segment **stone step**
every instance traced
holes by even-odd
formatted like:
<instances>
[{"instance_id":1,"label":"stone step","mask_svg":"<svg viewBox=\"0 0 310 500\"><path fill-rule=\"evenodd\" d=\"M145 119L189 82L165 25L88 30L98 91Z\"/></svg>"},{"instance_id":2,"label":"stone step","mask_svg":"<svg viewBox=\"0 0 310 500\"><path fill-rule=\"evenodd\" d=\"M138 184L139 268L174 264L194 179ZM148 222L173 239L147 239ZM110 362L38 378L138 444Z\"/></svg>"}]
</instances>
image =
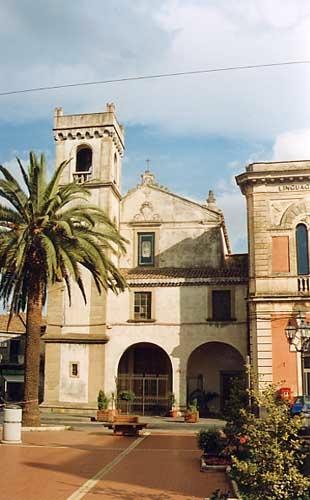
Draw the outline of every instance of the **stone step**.
<instances>
[{"instance_id":1,"label":"stone step","mask_svg":"<svg viewBox=\"0 0 310 500\"><path fill-rule=\"evenodd\" d=\"M55 421L59 420L60 421L65 422L63 421L70 422L91 422L91 417L88 415L79 415L60 413L53 412L49 413L45 413L41 414L41 418L42 422Z\"/></svg>"}]
</instances>

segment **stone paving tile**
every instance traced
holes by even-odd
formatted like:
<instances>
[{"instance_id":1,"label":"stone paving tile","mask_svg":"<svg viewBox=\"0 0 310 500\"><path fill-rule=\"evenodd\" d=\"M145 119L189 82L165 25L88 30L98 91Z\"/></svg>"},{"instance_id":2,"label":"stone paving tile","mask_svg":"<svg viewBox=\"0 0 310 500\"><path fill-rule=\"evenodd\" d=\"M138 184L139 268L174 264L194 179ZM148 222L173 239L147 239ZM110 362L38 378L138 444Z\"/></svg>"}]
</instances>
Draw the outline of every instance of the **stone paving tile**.
<instances>
[{"instance_id":1,"label":"stone paving tile","mask_svg":"<svg viewBox=\"0 0 310 500\"><path fill-rule=\"evenodd\" d=\"M0 445L1 460L0 465L0 500L64 500L105 465L111 462L122 450L128 446L128 440L122 437L118 438L90 433L69 432L35 432L23 434L23 445Z\"/></svg>"},{"instance_id":2,"label":"stone paving tile","mask_svg":"<svg viewBox=\"0 0 310 500\"><path fill-rule=\"evenodd\" d=\"M106 474L84 498L88 500L102 499L117 500L164 500L179 499L185 500L202 499L218 488L226 491L230 487L223 473L204 474L199 472L199 459L200 453L196 448L195 438L191 436L181 436L153 435L145 437L141 442L133 438L112 436L99 432L65 431L67 432L38 432L24 433L22 445L0 445L0 500L65 500L99 472L120 456L130 446L137 444L125 457Z\"/></svg>"},{"instance_id":3,"label":"stone paving tile","mask_svg":"<svg viewBox=\"0 0 310 500\"><path fill-rule=\"evenodd\" d=\"M191 500L205 498L218 488L224 491L231 491L230 485L224 473L200 473L199 468L199 458L201 453L196 447L195 437L189 436L159 436L155 435L148 437L136 448L102 480L98 482L95 488L85 496L85 500L94 500L99 498L103 500L170 500L174 499Z\"/></svg>"}]
</instances>

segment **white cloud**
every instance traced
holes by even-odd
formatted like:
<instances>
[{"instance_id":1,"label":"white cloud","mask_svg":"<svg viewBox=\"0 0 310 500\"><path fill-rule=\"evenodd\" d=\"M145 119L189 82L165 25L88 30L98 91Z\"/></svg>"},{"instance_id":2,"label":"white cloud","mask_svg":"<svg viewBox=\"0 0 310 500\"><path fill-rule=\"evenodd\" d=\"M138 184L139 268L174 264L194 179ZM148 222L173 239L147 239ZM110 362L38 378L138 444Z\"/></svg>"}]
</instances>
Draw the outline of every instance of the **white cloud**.
<instances>
[{"instance_id":1,"label":"white cloud","mask_svg":"<svg viewBox=\"0 0 310 500\"><path fill-rule=\"evenodd\" d=\"M3 166L9 171L11 175L13 175L16 180L24 187L21 171L20 171L16 157L13 157L3 163ZM27 159L23 158L18 155L16 155L21 161L24 167L27 165Z\"/></svg>"},{"instance_id":2,"label":"white cloud","mask_svg":"<svg viewBox=\"0 0 310 500\"><path fill-rule=\"evenodd\" d=\"M93 0L91 10L86 0L70 5L56 0L52 2L11 0L10 4L0 0L2 26L0 41L2 47L6 47L1 56L0 90L42 86L51 84L89 81L121 76L181 71L195 69L284 61L296 59L309 59L310 35L310 3L306 0L236 0L232 3L225 0L168 0L161 2L123 0L107 3L103 9L101 0ZM310 109L309 85L310 66L296 66L280 68L192 76L54 91L39 94L23 94L19 96L1 97L1 121L27 120L50 117L55 105L63 105L65 112L73 113L97 111L104 108L104 103L114 100L121 120L131 123L159 125L170 133L215 134L271 139L285 130L283 124L289 123L291 128L298 129L307 126Z\"/></svg>"},{"instance_id":3,"label":"white cloud","mask_svg":"<svg viewBox=\"0 0 310 500\"><path fill-rule=\"evenodd\" d=\"M24 183L23 179L18 163L17 159L18 157L27 173L29 162L29 153L24 151L20 152L15 152L15 151L11 153L10 158L2 163L2 164L15 178L20 184L22 188L26 190L26 187ZM45 155L46 161L47 171L47 175L50 176L54 170L55 166L55 162L54 158L50 157L49 155ZM39 155L42 153L35 151L36 154Z\"/></svg>"},{"instance_id":4,"label":"white cloud","mask_svg":"<svg viewBox=\"0 0 310 500\"><path fill-rule=\"evenodd\" d=\"M234 170L237 168L241 169L240 168L240 161L238 160L231 160L233 161L228 162L227 167Z\"/></svg>"},{"instance_id":5,"label":"white cloud","mask_svg":"<svg viewBox=\"0 0 310 500\"><path fill-rule=\"evenodd\" d=\"M247 251L246 243L247 239L246 212L245 198L236 185L235 178L231 176L230 180L223 179L217 184L218 194L217 199L218 205L223 211L227 224L230 237L234 251ZM264 147L258 144L255 150L248 158L247 164L257 161L279 161L302 160L310 159L310 129L302 129L298 130L293 130L282 133L277 136L271 151L268 152ZM240 174L243 170L240 166L240 162L233 160L226 165L233 171L234 175Z\"/></svg>"},{"instance_id":6,"label":"white cloud","mask_svg":"<svg viewBox=\"0 0 310 500\"><path fill-rule=\"evenodd\" d=\"M302 129L300 130L295 130L286 132L281 134L277 137L273 147L273 161L298 160L303 160L310 159L310 129Z\"/></svg>"}]
</instances>

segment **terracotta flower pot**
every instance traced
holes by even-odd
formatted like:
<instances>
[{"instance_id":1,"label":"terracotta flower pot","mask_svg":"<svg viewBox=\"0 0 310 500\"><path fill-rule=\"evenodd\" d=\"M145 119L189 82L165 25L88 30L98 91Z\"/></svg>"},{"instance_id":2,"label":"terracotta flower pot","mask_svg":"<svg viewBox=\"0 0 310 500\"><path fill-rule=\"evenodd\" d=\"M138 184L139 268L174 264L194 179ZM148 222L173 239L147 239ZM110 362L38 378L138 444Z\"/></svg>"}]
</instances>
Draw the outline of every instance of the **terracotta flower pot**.
<instances>
[{"instance_id":1,"label":"terracotta flower pot","mask_svg":"<svg viewBox=\"0 0 310 500\"><path fill-rule=\"evenodd\" d=\"M203 454L200 460L200 468L201 472L216 471L225 471L229 465L230 465L231 461L229 457L220 457L216 455L208 454Z\"/></svg>"},{"instance_id":2,"label":"terracotta flower pot","mask_svg":"<svg viewBox=\"0 0 310 500\"><path fill-rule=\"evenodd\" d=\"M184 421L188 423L197 423L199 420L199 412L197 411L193 411L187 410L185 413L184 417Z\"/></svg>"},{"instance_id":3,"label":"terracotta flower pot","mask_svg":"<svg viewBox=\"0 0 310 500\"><path fill-rule=\"evenodd\" d=\"M115 409L109 409L107 410L97 410L97 421L110 422L112 422L114 417L117 415L117 410Z\"/></svg>"}]
</instances>

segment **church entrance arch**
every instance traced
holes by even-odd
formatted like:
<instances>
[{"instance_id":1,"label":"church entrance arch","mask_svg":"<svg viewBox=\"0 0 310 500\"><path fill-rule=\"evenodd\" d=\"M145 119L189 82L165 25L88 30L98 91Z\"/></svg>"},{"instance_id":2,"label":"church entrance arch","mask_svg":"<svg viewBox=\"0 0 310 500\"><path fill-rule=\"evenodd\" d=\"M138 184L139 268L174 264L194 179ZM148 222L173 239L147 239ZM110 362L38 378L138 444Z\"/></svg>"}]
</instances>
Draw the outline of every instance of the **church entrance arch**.
<instances>
[{"instance_id":1,"label":"church entrance arch","mask_svg":"<svg viewBox=\"0 0 310 500\"><path fill-rule=\"evenodd\" d=\"M201 416L211 416L214 414L222 412L225 408L225 404L230 395L231 389L236 378L244 380L245 375L244 368L244 361L238 350L228 344L221 342L208 342L197 347L191 354L188 360L187 369L187 404L192 404L195 398L198 404Z\"/></svg>"},{"instance_id":2,"label":"church entrance arch","mask_svg":"<svg viewBox=\"0 0 310 500\"><path fill-rule=\"evenodd\" d=\"M143 415L155 415L166 414L169 409L169 394L172 389L172 367L170 359L166 352L160 347L154 344L145 342L141 342L133 345L126 349L119 362L117 380L117 391L118 395L124 391L134 392L135 398L130 404L130 411ZM118 404L121 409L125 411L127 404L118 398Z\"/></svg>"}]
</instances>

